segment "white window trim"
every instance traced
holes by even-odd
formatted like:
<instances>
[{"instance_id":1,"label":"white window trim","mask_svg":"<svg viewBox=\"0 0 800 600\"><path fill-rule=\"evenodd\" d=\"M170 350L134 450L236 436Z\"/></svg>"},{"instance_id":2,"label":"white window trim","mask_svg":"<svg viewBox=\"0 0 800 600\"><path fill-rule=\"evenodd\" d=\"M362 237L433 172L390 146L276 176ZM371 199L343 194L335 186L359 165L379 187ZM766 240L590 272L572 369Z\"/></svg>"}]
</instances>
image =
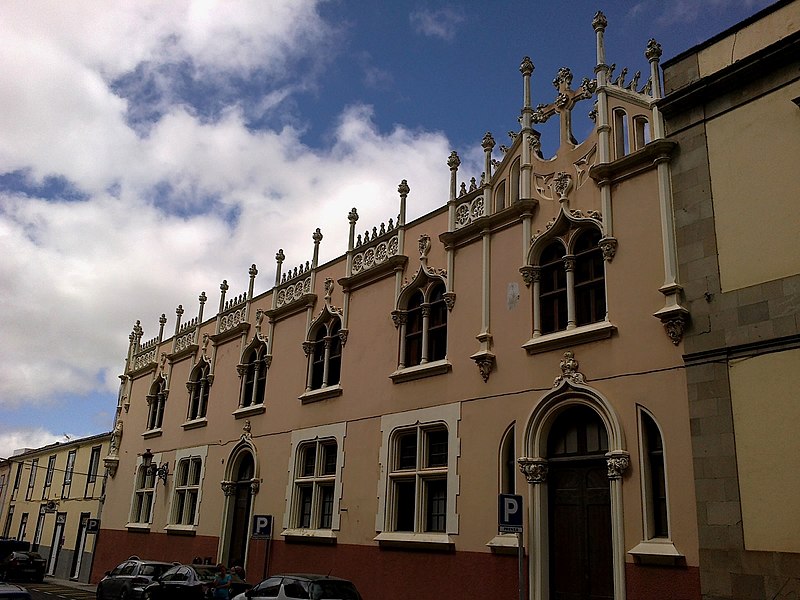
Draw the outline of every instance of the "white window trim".
<instances>
[{"instance_id":1,"label":"white window trim","mask_svg":"<svg viewBox=\"0 0 800 600\"><path fill-rule=\"evenodd\" d=\"M340 506L342 487L342 470L344 466L344 442L346 435L346 422L292 431L291 449L287 473L287 482L282 536L286 538L315 538L332 540L336 538L336 533L340 528ZM307 443L324 439L332 439L336 441L337 447L337 464L334 487L333 508L332 520L330 529L300 529L291 527L294 508L295 475L298 457L298 450Z\"/></svg>"},{"instance_id":2,"label":"white window trim","mask_svg":"<svg viewBox=\"0 0 800 600\"><path fill-rule=\"evenodd\" d=\"M383 543L421 547L435 547L454 544L451 535L458 534L459 527L458 515L456 511L456 499L459 493L458 459L460 455L460 442L458 426L461 418L460 402L445 405L386 415L381 418L382 441L379 460L378 505L375 528L378 533L374 540ZM418 425L434 425L438 423L444 424L448 431L447 502L447 515L444 533L426 532L396 532L391 530L389 523L391 509L387 502L390 495L388 487L389 483L388 473L393 435L397 430Z\"/></svg>"},{"instance_id":3,"label":"white window trim","mask_svg":"<svg viewBox=\"0 0 800 600\"><path fill-rule=\"evenodd\" d=\"M648 564L676 564L684 557L673 544L671 537L672 529L670 509L670 496L666 442L663 431L658 421L652 413L641 405L637 405L637 421L639 460L642 504L642 529L643 541L627 552L640 562ZM651 497L652 492L649 488L650 475L649 470L649 461L645 447L645 432L642 418L644 414L651 419L659 431L664 455L664 471L667 506L667 526L669 533L669 537L652 537L650 512L652 504Z\"/></svg>"},{"instance_id":4,"label":"white window trim","mask_svg":"<svg viewBox=\"0 0 800 600\"><path fill-rule=\"evenodd\" d=\"M142 456L137 456L135 467L133 472L134 484L132 487L132 492L129 504L128 515L129 520L126 524L126 528L130 530L145 530L149 531L150 526L152 525L155 508L156 499L158 494L158 478L154 479L153 495L149 517L148 521L130 521L132 514L138 488L137 483L140 468L144 462ZM161 453L152 455L152 464L159 464L161 460Z\"/></svg>"},{"instance_id":5,"label":"white window trim","mask_svg":"<svg viewBox=\"0 0 800 600\"><path fill-rule=\"evenodd\" d=\"M169 532L195 532L199 523L205 471L207 463L208 446L199 446L191 448L184 448L176 451L175 460L170 470L173 478L173 484L170 496L169 509L167 523L164 529ZM189 524L178 524L173 521L175 517L177 496L177 474L178 466L183 459L200 458L201 462L197 499L193 521Z\"/></svg>"},{"instance_id":6,"label":"white window trim","mask_svg":"<svg viewBox=\"0 0 800 600\"><path fill-rule=\"evenodd\" d=\"M593 323L542 335L536 335L523 344L523 348L531 355L565 347L611 337L616 330L616 326L606 319Z\"/></svg>"}]
</instances>

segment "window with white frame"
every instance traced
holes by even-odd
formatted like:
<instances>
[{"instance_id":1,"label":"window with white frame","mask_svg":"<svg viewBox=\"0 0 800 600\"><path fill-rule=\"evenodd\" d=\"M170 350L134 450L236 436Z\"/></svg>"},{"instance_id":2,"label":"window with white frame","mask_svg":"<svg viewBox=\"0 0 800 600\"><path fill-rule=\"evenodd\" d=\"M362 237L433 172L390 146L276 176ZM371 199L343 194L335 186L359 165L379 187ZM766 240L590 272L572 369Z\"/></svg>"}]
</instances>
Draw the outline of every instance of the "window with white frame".
<instances>
[{"instance_id":1,"label":"window with white frame","mask_svg":"<svg viewBox=\"0 0 800 600\"><path fill-rule=\"evenodd\" d=\"M176 469L171 523L177 525L194 525L196 520L199 498L203 461L201 457L194 456L184 458L178 461Z\"/></svg>"},{"instance_id":2,"label":"window with white frame","mask_svg":"<svg viewBox=\"0 0 800 600\"><path fill-rule=\"evenodd\" d=\"M453 543L448 534L458 533L458 521L455 504L459 483L456 468L459 445L457 434L461 408L457 404L383 416L382 420L381 475L379 485L379 510L376 521L376 529L380 532L375 539L382 543Z\"/></svg>"},{"instance_id":3,"label":"window with white frame","mask_svg":"<svg viewBox=\"0 0 800 600\"><path fill-rule=\"evenodd\" d=\"M18 542L24 540L26 533L28 518L28 513L22 513L17 538Z\"/></svg>"},{"instance_id":4,"label":"window with white frame","mask_svg":"<svg viewBox=\"0 0 800 600\"><path fill-rule=\"evenodd\" d=\"M33 495L33 491L38 468L38 458L34 458L31 463L29 478L26 493L26 500L31 500Z\"/></svg>"},{"instance_id":5,"label":"window with white frame","mask_svg":"<svg viewBox=\"0 0 800 600\"><path fill-rule=\"evenodd\" d=\"M14 510L14 505L11 505L8 510L7 517L6 515L6 520L3 531L3 537L5 538L9 537L10 532L13 518Z\"/></svg>"},{"instance_id":6,"label":"window with white frame","mask_svg":"<svg viewBox=\"0 0 800 600\"><path fill-rule=\"evenodd\" d=\"M573 329L606 320L605 268L603 254L599 244L602 234L596 227L585 226L571 229L563 235L551 240L541 251L534 267L534 337Z\"/></svg>"},{"instance_id":7,"label":"window with white frame","mask_svg":"<svg viewBox=\"0 0 800 600\"><path fill-rule=\"evenodd\" d=\"M192 420L201 419L206 417L211 380L209 377L210 369L210 364L201 358L193 369L187 387L189 390L189 405L187 415L187 420L192 421Z\"/></svg>"},{"instance_id":8,"label":"window with white frame","mask_svg":"<svg viewBox=\"0 0 800 600\"><path fill-rule=\"evenodd\" d=\"M18 462L16 466L16 471L12 489L11 498L13 501L16 497L20 484L23 466L23 462Z\"/></svg>"},{"instance_id":9,"label":"window with white frame","mask_svg":"<svg viewBox=\"0 0 800 600\"><path fill-rule=\"evenodd\" d=\"M151 387L150 392L147 396L148 411L146 427L148 431L157 430L162 427L165 405L168 393L166 380L163 376L159 376Z\"/></svg>"},{"instance_id":10,"label":"window with white frame","mask_svg":"<svg viewBox=\"0 0 800 600\"><path fill-rule=\"evenodd\" d=\"M43 488L42 499L47 499L49 491L51 486L55 468L56 459L56 455L51 455L48 460L48 464Z\"/></svg>"},{"instance_id":11,"label":"window with white frame","mask_svg":"<svg viewBox=\"0 0 800 600\"><path fill-rule=\"evenodd\" d=\"M100 462L101 446L94 446L91 450L87 473L84 497L92 497L94 492L94 485L97 480L97 475Z\"/></svg>"},{"instance_id":12,"label":"window with white frame","mask_svg":"<svg viewBox=\"0 0 800 600\"><path fill-rule=\"evenodd\" d=\"M306 391L317 390L331 386L339 385L340 381L342 353L341 320L339 316L331 311L326 309L321 316L310 328L307 340L304 344L304 350L308 357L308 366Z\"/></svg>"},{"instance_id":13,"label":"window with white frame","mask_svg":"<svg viewBox=\"0 0 800 600\"><path fill-rule=\"evenodd\" d=\"M642 446L641 450L642 454L643 478L646 520L646 539L669 538L669 528L664 447L660 430L654 419L642 409L640 415Z\"/></svg>"},{"instance_id":14,"label":"window with white frame","mask_svg":"<svg viewBox=\"0 0 800 600\"><path fill-rule=\"evenodd\" d=\"M328 529L332 528L334 497L337 469L337 444L335 438L304 443L297 452L297 463L295 467L293 521L293 527L304 529Z\"/></svg>"},{"instance_id":15,"label":"window with white frame","mask_svg":"<svg viewBox=\"0 0 800 600\"><path fill-rule=\"evenodd\" d=\"M135 487L130 516L130 522L136 524L149 524L152 520L152 511L155 494L156 478L155 470L146 465L140 463L137 469L136 474Z\"/></svg>"},{"instance_id":16,"label":"window with white frame","mask_svg":"<svg viewBox=\"0 0 800 600\"><path fill-rule=\"evenodd\" d=\"M38 551L39 544L41 543L41 538L44 526L44 522L46 517L46 505L41 505L40 507L33 539L32 544L31 550L35 552Z\"/></svg>"},{"instance_id":17,"label":"window with white frame","mask_svg":"<svg viewBox=\"0 0 800 600\"><path fill-rule=\"evenodd\" d=\"M63 498L68 498L69 496L74 472L74 468L76 456L76 450L75 449L68 451L67 460L62 487L61 496Z\"/></svg>"},{"instance_id":18,"label":"window with white frame","mask_svg":"<svg viewBox=\"0 0 800 600\"><path fill-rule=\"evenodd\" d=\"M268 368L267 345L255 339L253 344L246 350L238 368L241 378L241 388L239 406L245 408L263 405L265 397L266 384Z\"/></svg>"},{"instance_id":19,"label":"window with white frame","mask_svg":"<svg viewBox=\"0 0 800 600\"><path fill-rule=\"evenodd\" d=\"M284 519L284 536L321 537L334 537L340 521L339 508L341 493L341 470L344 458L343 448L346 431L346 423L338 423L329 425L294 431L292 435L292 450L289 466L290 476L286 493L287 503Z\"/></svg>"},{"instance_id":20,"label":"window with white frame","mask_svg":"<svg viewBox=\"0 0 800 600\"><path fill-rule=\"evenodd\" d=\"M401 368L424 364L435 361L442 360L446 357L447 345L447 308L444 297L445 291L445 284L440 281L432 281L428 285L413 290L408 297L405 307L405 322L401 326Z\"/></svg>"}]
</instances>

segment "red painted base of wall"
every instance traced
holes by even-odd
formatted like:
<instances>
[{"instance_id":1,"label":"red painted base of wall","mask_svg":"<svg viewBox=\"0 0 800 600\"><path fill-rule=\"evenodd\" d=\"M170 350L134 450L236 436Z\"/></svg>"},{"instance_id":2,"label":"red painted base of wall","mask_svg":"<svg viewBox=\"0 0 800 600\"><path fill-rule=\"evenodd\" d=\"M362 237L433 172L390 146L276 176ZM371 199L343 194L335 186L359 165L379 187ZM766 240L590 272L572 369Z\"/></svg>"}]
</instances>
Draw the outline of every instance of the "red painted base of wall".
<instances>
[{"instance_id":1,"label":"red painted base of wall","mask_svg":"<svg viewBox=\"0 0 800 600\"><path fill-rule=\"evenodd\" d=\"M487 553L423 551L337 544L288 543L281 540L266 541L252 540L250 546L246 569L248 582L255 583L263 579L265 573L295 572L322 573L351 579L365 598L385 600L440 598L517 598L517 555L496 555ZM110 530L102 530L98 539L91 580L97 582L109 570L132 555L157 560L191 562L194 557L217 559L218 537L185 536ZM625 568L628 600L697 600L701 599L699 569L695 567L665 567L645 566L627 563ZM268 565L264 564L269 550Z\"/></svg>"},{"instance_id":2,"label":"red painted base of wall","mask_svg":"<svg viewBox=\"0 0 800 600\"><path fill-rule=\"evenodd\" d=\"M700 572L698 567L670 567L648 566L626 563L626 588L628 600L700 600L701 596L700 579Z\"/></svg>"}]
</instances>

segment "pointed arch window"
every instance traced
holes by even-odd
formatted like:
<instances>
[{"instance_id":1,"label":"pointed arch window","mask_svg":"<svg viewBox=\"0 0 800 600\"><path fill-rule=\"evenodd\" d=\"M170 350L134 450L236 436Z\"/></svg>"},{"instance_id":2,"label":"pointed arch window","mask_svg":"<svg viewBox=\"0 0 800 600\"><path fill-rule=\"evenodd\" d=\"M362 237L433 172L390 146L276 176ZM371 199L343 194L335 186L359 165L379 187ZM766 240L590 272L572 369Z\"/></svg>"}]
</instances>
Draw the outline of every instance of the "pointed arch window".
<instances>
[{"instance_id":1,"label":"pointed arch window","mask_svg":"<svg viewBox=\"0 0 800 600\"><path fill-rule=\"evenodd\" d=\"M522 346L531 354L574 343L574 337L583 338L587 341L609 337L615 328L608 320L606 293L606 261L603 248L605 242L596 218L574 218L562 212L550 231L532 245L529 266L523 267L522 271L526 281L533 289L533 337Z\"/></svg>"},{"instance_id":2,"label":"pointed arch window","mask_svg":"<svg viewBox=\"0 0 800 600\"><path fill-rule=\"evenodd\" d=\"M341 315L327 303L322 312L310 327L307 338L302 347L307 357L307 375L305 392L300 398L304 400L320 399L341 393L340 385L343 347L346 340L346 331L342 328Z\"/></svg>"},{"instance_id":3,"label":"pointed arch window","mask_svg":"<svg viewBox=\"0 0 800 600\"><path fill-rule=\"evenodd\" d=\"M191 421L205 418L207 412L209 393L213 378L210 374L210 364L202 358L194 368L187 386L189 390L190 397L187 417L187 421Z\"/></svg>"},{"instance_id":4,"label":"pointed arch window","mask_svg":"<svg viewBox=\"0 0 800 600\"><path fill-rule=\"evenodd\" d=\"M265 399L267 376L270 362L267 352L266 344L260 341L255 340L245 351L242 360L238 368L242 380L240 391L239 408L246 408L262 406Z\"/></svg>"},{"instance_id":5,"label":"pointed arch window","mask_svg":"<svg viewBox=\"0 0 800 600\"><path fill-rule=\"evenodd\" d=\"M148 408L147 427L148 431L160 430L162 426L166 400L168 395L167 384L166 380L163 376L159 376L151 387L150 393L147 397Z\"/></svg>"},{"instance_id":6,"label":"pointed arch window","mask_svg":"<svg viewBox=\"0 0 800 600\"><path fill-rule=\"evenodd\" d=\"M440 281L434 281L423 287L410 291L404 312L405 323L401 324L401 359L400 369L446 359L447 350L447 320L448 312L445 300L445 284Z\"/></svg>"},{"instance_id":7,"label":"pointed arch window","mask_svg":"<svg viewBox=\"0 0 800 600\"><path fill-rule=\"evenodd\" d=\"M643 476L645 504L647 538L669 538L669 528L665 462L664 457L664 446L660 430L654 419L648 413L640 411L642 439L642 463L644 471Z\"/></svg>"}]
</instances>

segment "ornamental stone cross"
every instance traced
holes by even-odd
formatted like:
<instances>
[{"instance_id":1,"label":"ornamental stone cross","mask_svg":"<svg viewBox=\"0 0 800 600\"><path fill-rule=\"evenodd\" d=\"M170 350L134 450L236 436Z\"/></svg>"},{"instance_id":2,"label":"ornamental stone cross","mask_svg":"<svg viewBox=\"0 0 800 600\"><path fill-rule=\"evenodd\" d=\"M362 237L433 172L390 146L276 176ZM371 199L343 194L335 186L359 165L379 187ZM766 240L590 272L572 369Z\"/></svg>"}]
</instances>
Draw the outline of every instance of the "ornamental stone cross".
<instances>
[{"instance_id":1,"label":"ornamental stone cross","mask_svg":"<svg viewBox=\"0 0 800 600\"><path fill-rule=\"evenodd\" d=\"M561 67L552 83L558 92L556 99L547 105L539 104L533 114L533 123L543 123L556 113L560 115L560 147L568 144L577 145L577 141L573 136L571 121L571 112L579 100L591 98L595 91L597 86L596 80L583 79L580 87L576 91L570 88L573 78L571 70L566 67Z\"/></svg>"}]
</instances>

